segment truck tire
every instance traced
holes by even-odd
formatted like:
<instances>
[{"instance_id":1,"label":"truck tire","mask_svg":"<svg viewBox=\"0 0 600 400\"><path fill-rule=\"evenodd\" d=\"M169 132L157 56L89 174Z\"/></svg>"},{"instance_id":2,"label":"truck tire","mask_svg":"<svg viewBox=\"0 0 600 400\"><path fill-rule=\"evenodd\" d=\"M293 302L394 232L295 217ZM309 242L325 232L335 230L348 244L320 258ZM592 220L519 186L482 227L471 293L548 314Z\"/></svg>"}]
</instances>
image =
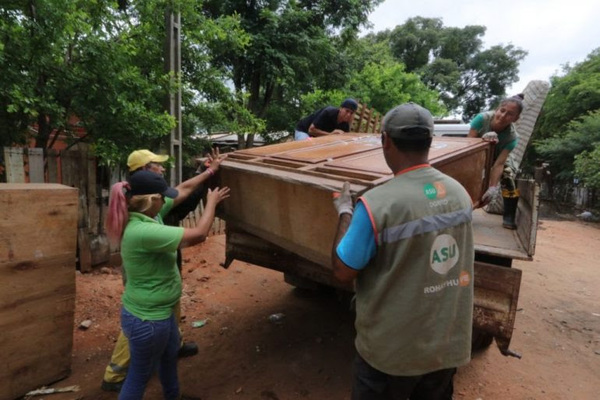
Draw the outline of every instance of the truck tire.
<instances>
[{"instance_id":1,"label":"truck tire","mask_svg":"<svg viewBox=\"0 0 600 400\"><path fill-rule=\"evenodd\" d=\"M472 345L471 352L474 353L483 351L489 347L492 343L494 338L492 334L474 328L472 332Z\"/></svg>"}]
</instances>

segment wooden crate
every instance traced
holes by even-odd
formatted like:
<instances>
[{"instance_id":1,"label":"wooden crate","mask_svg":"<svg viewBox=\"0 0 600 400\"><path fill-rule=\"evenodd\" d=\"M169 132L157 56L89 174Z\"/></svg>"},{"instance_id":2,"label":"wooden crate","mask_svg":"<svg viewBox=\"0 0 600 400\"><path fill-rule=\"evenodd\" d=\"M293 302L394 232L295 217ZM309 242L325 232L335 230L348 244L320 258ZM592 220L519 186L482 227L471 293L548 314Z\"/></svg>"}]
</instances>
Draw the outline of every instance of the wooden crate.
<instances>
[{"instance_id":1,"label":"wooden crate","mask_svg":"<svg viewBox=\"0 0 600 400\"><path fill-rule=\"evenodd\" d=\"M0 342L0 400L11 400L22 396L29 391L67 377L71 369L74 317L78 195L77 189L57 184L32 184L0 184L0 279L2 286L0 293L0 331L2 335Z\"/></svg>"},{"instance_id":2,"label":"wooden crate","mask_svg":"<svg viewBox=\"0 0 600 400\"><path fill-rule=\"evenodd\" d=\"M383 157L379 135L367 134L347 134L321 137L310 140L286 143L232 152L221 167L221 184L231 187L231 197L223 203L222 216L233 229L240 229L254 235L317 264L330 268L330 253L338 219L332 203L332 193L340 190L345 180L351 182L351 191L357 196L393 177ZM477 138L434 138L430 154L430 164L458 180L467 189L473 201L478 200L486 189L492 158L492 145Z\"/></svg>"}]
</instances>

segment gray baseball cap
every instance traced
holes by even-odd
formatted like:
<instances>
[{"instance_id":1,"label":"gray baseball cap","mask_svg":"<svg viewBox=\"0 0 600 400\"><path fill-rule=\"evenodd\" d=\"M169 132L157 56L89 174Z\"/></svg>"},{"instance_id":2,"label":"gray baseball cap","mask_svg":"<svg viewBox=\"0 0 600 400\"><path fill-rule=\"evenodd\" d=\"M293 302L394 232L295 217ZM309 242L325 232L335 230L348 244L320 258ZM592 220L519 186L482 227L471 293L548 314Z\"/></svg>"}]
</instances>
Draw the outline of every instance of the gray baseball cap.
<instances>
[{"instance_id":1,"label":"gray baseball cap","mask_svg":"<svg viewBox=\"0 0 600 400\"><path fill-rule=\"evenodd\" d=\"M389 111L384 117L382 125L382 129L390 138L409 139L425 139L433 137L434 126L432 114L426 109L414 103L410 102L398 106ZM411 128L422 128L422 131L411 131Z\"/></svg>"}]
</instances>

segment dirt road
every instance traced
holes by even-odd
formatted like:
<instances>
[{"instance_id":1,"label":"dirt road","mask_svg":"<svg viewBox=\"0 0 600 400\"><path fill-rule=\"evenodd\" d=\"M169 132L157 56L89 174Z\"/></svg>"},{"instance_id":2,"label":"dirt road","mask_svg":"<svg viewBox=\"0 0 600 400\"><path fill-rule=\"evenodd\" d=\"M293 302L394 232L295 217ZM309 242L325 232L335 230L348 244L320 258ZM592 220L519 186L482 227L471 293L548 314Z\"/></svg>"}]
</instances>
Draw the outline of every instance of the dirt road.
<instances>
[{"instance_id":1,"label":"dirt road","mask_svg":"<svg viewBox=\"0 0 600 400\"><path fill-rule=\"evenodd\" d=\"M180 377L184 392L208 400L248 399L265 400L311 399L344 400L349 398L353 352L353 314L332 294L300 292L285 284L280 273L235 261L227 271L218 265L224 260L224 236L214 236L202 245L185 251L183 308L185 316L185 338L199 343L200 355L180 360ZM520 359L503 357L495 347L475 356L470 364L459 369L456 381L455 400L493 399L536 400L561 399L592 400L600 397L600 268L596 263L596 255L600 248L600 225L571 221L542 220L538 234L537 251L534 262L516 262L514 266L523 271L519 310L511 348L524 356ZM122 285L118 268L77 276L77 299L76 324L87 319L94 321L88 330L74 329L73 374L52 387L80 385L80 392L45 396L46 400L100 399L116 399L117 395L100 391L100 381L119 329L118 312ZM154 378L145 398L160 399L159 383ZM278 323L271 322L268 316L280 313L285 316ZM203 327L191 328L194 321L207 321Z\"/></svg>"}]
</instances>

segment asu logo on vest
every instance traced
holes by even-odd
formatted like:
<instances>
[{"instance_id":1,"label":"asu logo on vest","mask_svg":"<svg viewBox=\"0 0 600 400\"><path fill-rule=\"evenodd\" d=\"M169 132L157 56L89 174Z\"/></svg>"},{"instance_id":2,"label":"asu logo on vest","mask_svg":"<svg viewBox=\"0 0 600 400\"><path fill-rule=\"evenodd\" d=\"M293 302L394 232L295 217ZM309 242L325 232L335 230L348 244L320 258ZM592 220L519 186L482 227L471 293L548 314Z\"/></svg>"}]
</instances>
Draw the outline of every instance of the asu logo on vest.
<instances>
[{"instance_id":1,"label":"asu logo on vest","mask_svg":"<svg viewBox=\"0 0 600 400\"><path fill-rule=\"evenodd\" d=\"M446 205L448 203L448 199L445 199L446 195L446 190L445 186L442 182L438 181L437 182L425 184L424 188L423 188L425 196L429 199L429 207L437 207L442 205Z\"/></svg>"},{"instance_id":2,"label":"asu logo on vest","mask_svg":"<svg viewBox=\"0 0 600 400\"><path fill-rule=\"evenodd\" d=\"M437 236L431 248L430 256L431 268L439 274L444 275L452 268L455 266L459 259L460 254L456 240L451 235L445 234Z\"/></svg>"},{"instance_id":3,"label":"asu logo on vest","mask_svg":"<svg viewBox=\"0 0 600 400\"><path fill-rule=\"evenodd\" d=\"M446 194L446 189L443 183L439 181L425 184L424 189L424 193L427 198L431 200L445 198Z\"/></svg>"}]
</instances>

